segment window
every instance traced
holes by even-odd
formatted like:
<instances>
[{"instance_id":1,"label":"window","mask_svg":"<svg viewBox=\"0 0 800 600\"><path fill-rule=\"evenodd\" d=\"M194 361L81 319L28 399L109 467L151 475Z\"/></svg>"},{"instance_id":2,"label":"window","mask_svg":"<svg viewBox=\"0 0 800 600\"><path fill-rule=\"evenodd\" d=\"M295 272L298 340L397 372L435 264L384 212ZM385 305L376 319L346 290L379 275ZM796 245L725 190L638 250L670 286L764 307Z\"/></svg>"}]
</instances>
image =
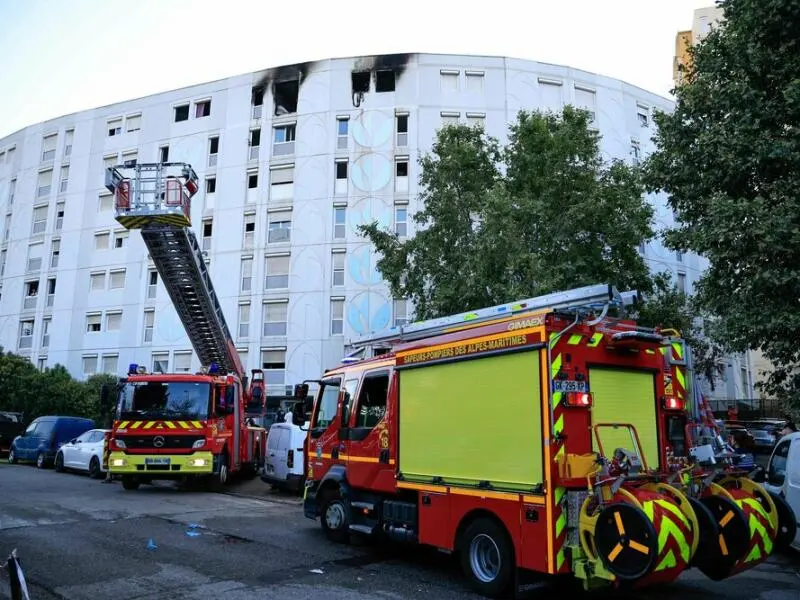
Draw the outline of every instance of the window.
<instances>
[{"instance_id":1,"label":"window","mask_svg":"<svg viewBox=\"0 0 800 600\"><path fill-rule=\"evenodd\" d=\"M47 368L47 357L45 356L40 356L37 361L37 367L39 371L44 372Z\"/></svg>"},{"instance_id":2,"label":"window","mask_svg":"<svg viewBox=\"0 0 800 600\"><path fill-rule=\"evenodd\" d=\"M39 289L39 280L26 282L24 285L25 293L24 292L23 309L26 310L35 309L37 304Z\"/></svg>"},{"instance_id":3,"label":"window","mask_svg":"<svg viewBox=\"0 0 800 600\"><path fill-rule=\"evenodd\" d=\"M63 222L65 211L65 202L58 202L56 205L56 213L55 230L60 231L63 227Z\"/></svg>"},{"instance_id":4,"label":"window","mask_svg":"<svg viewBox=\"0 0 800 600\"><path fill-rule=\"evenodd\" d=\"M335 179L334 194L347 194L348 190L348 164L347 160L337 160L335 163Z\"/></svg>"},{"instance_id":5,"label":"window","mask_svg":"<svg viewBox=\"0 0 800 600\"><path fill-rule=\"evenodd\" d=\"M113 210L114 204L113 195L109 194L101 194L99 197L99 212L107 212Z\"/></svg>"},{"instance_id":6,"label":"window","mask_svg":"<svg viewBox=\"0 0 800 600\"><path fill-rule=\"evenodd\" d=\"M49 347L50 330L51 322L51 318L44 318L42 324L42 334L41 347L45 348Z\"/></svg>"},{"instance_id":7,"label":"window","mask_svg":"<svg viewBox=\"0 0 800 600\"><path fill-rule=\"evenodd\" d=\"M409 116L406 114L398 114L396 117L396 145L399 147L406 147L408 144L408 122Z\"/></svg>"},{"instance_id":8,"label":"window","mask_svg":"<svg viewBox=\"0 0 800 600\"><path fill-rule=\"evenodd\" d=\"M209 138L209 148L208 167L215 167L217 164L217 160L219 149L219 136L214 136Z\"/></svg>"},{"instance_id":9,"label":"window","mask_svg":"<svg viewBox=\"0 0 800 600\"><path fill-rule=\"evenodd\" d=\"M440 70L440 84L442 92L457 92L459 89L459 70Z\"/></svg>"},{"instance_id":10,"label":"window","mask_svg":"<svg viewBox=\"0 0 800 600\"><path fill-rule=\"evenodd\" d=\"M318 405L317 411L314 417L314 423L313 425L315 429L325 429L330 426L336 417L338 410L338 401L340 393L341 379L328 380L323 384L322 391Z\"/></svg>"},{"instance_id":11,"label":"window","mask_svg":"<svg viewBox=\"0 0 800 600\"><path fill-rule=\"evenodd\" d=\"M3 232L3 241L6 242L10 239L11 227L11 220L12 214L6 214Z\"/></svg>"},{"instance_id":12,"label":"window","mask_svg":"<svg viewBox=\"0 0 800 600\"><path fill-rule=\"evenodd\" d=\"M41 270L44 254L44 243L36 243L34 244L30 244L28 248L28 253L27 272L35 272Z\"/></svg>"},{"instance_id":13,"label":"window","mask_svg":"<svg viewBox=\"0 0 800 600\"><path fill-rule=\"evenodd\" d=\"M159 148L159 162L164 163L169 162L169 147L170 146L166 145Z\"/></svg>"},{"instance_id":14,"label":"window","mask_svg":"<svg viewBox=\"0 0 800 600\"><path fill-rule=\"evenodd\" d=\"M282 349L280 350L262 350L261 355L261 366L264 371L264 380L267 385L285 385L285 365L286 351Z\"/></svg>"},{"instance_id":15,"label":"window","mask_svg":"<svg viewBox=\"0 0 800 600\"><path fill-rule=\"evenodd\" d=\"M101 331L102 323L102 317L101 313L92 313L86 315L86 329L87 333L93 333Z\"/></svg>"},{"instance_id":16,"label":"window","mask_svg":"<svg viewBox=\"0 0 800 600\"><path fill-rule=\"evenodd\" d=\"M195 118L201 118L210 116L211 112L211 99L207 100L199 101L195 103Z\"/></svg>"},{"instance_id":17,"label":"window","mask_svg":"<svg viewBox=\"0 0 800 600\"><path fill-rule=\"evenodd\" d=\"M390 92L394 92L396 87L396 76L394 70L378 70L376 73L376 93Z\"/></svg>"},{"instance_id":18,"label":"window","mask_svg":"<svg viewBox=\"0 0 800 600\"><path fill-rule=\"evenodd\" d=\"M134 150L135 151L129 151L123 152L122 157L122 162L124 166L131 167L136 166L138 159L138 151Z\"/></svg>"},{"instance_id":19,"label":"window","mask_svg":"<svg viewBox=\"0 0 800 600\"><path fill-rule=\"evenodd\" d=\"M244 232L243 247L249 249L253 248L254 244L255 229L256 219L256 215L253 213L244 215Z\"/></svg>"},{"instance_id":20,"label":"window","mask_svg":"<svg viewBox=\"0 0 800 600\"><path fill-rule=\"evenodd\" d=\"M110 236L110 232L104 232L100 233L95 233L95 250L104 250L109 248Z\"/></svg>"},{"instance_id":21,"label":"window","mask_svg":"<svg viewBox=\"0 0 800 600\"><path fill-rule=\"evenodd\" d=\"M116 165L118 156L115 154L109 155L104 156L103 161L103 169L104 171Z\"/></svg>"},{"instance_id":22,"label":"window","mask_svg":"<svg viewBox=\"0 0 800 600\"><path fill-rule=\"evenodd\" d=\"M263 336L267 337L272 336L287 336L288 301L284 301L275 302L268 302L264 304L264 313Z\"/></svg>"},{"instance_id":23,"label":"window","mask_svg":"<svg viewBox=\"0 0 800 600\"><path fill-rule=\"evenodd\" d=\"M790 439L781 442L777 445L770 460L766 479L769 484L778 487L782 487L785 481L789 450L792 440Z\"/></svg>"},{"instance_id":24,"label":"window","mask_svg":"<svg viewBox=\"0 0 800 600\"><path fill-rule=\"evenodd\" d=\"M109 281L109 289L121 289L125 287L126 273L126 269L111 271Z\"/></svg>"},{"instance_id":25,"label":"window","mask_svg":"<svg viewBox=\"0 0 800 600\"><path fill-rule=\"evenodd\" d=\"M122 311L116 311L112 312L106 312L106 331L118 331L121 329L122 317Z\"/></svg>"},{"instance_id":26,"label":"window","mask_svg":"<svg viewBox=\"0 0 800 600\"><path fill-rule=\"evenodd\" d=\"M407 237L408 219L407 205L395 206L395 234L399 237Z\"/></svg>"},{"instance_id":27,"label":"window","mask_svg":"<svg viewBox=\"0 0 800 600\"><path fill-rule=\"evenodd\" d=\"M63 157L69 157L71 154L73 144L74 136L74 129L68 129L65 133Z\"/></svg>"},{"instance_id":28,"label":"window","mask_svg":"<svg viewBox=\"0 0 800 600\"><path fill-rule=\"evenodd\" d=\"M258 171L254 172L248 172L247 176L248 184L248 189L258 189Z\"/></svg>"},{"instance_id":29,"label":"window","mask_svg":"<svg viewBox=\"0 0 800 600\"><path fill-rule=\"evenodd\" d=\"M253 120L260 120L262 116L262 110L265 91L263 87L254 87L251 91L251 100L252 112L251 116Z\"/></svg>"},{"instance_id":30,"label":"window","mask_svg":"<svg viewBox=\"0 0 800 600\"><path fill-rule=\"evenodd\" d=\"M117 118L107 121L107 132L108 137L111 137L121 135L122 131L122 118Z\"/></svg>"},{"instance_id":31,"label":"window","mask_svg":"<svg viewBox=\"0 0 800 600\"><path fill-rule=\"evenodd\" d=\"M682 293L686 294L686 274L679 272L677 275L677 284L678 290Z\"/></svg>"},{"instance_id":32,"label":"window","mask_svg":"<svg viewBox=\"0 0 800 600\"><path fill-rule=\"evenodd\" d=\"M189 117L189 103L174 107L174 122L178 122L187 121Z\"/></svg>"},{"instance_id":33,"label":"window","mask_svg":"<svg viewBox=\"0 0 800 600\"><path fill-rule=\"evenodd\" d=\"M155 317L155 313L154 309L144 310L144 320L143 343L151 343L153 340L154 323Z\"/></svg>"},{"instance_id":34,"label":"window","mask_svg":"<svg viewBox=\"0 0 800 600\"><path fill-rule=\"evenodd\" d=\"M396 327L407 325L409 321L407 313L407 301L404 299L395 299L393 302L393 326Z\"/></svg>"},{"instance_id":35,"label":"window","mask_svg":"<svg viewBox=\"0 0 800 600\"><path fill-rule=\"evenodd\" d=\"M207 177L205 184L206 194L210 195L216 193L216 177Z\"/></svg>"},{"instance_id":36,"label":"window","mask_svg":"<svg viewBox=\"0 0 800 600\"><path fill-rule=\"evenodd\" d=\"M212 235L213 231L213 221L209 219L202 222L202 250L209 250L211 246Z\"/></svg>"},{"instance_id":37,"label":"window","mask_svg":"<svg viewBox=\"0 0 800 600\"><path fill-rule=\"evenodd\" d=\"M576 85L575 88L575 103L576 107L589 113L589 125L591 126L596 124L596 91L590 88L580 87Z\"/></svg>"},{"instance_id":38,"label":"window","mask_svg":"<svg viewBox=\"0 0 800 600\"><path fill-rule=\"evenodd\" d=\"M289 114L296 113L299 99L299 79L295 79L276 82L273 86L274 110L274 115L279 116Z\"/></svg>"},{"instance_id":39,"label":"window","mask_svg":"<svg viewBox=\"0 0 800 600\"><path fill-rule=\"evenodd\" d=\"M17 180L13 179L9 181L8 196L8 206L11 207L14 202L15 192Z\"/></svg>"},{"instance_id":40,"label":"window","mask_svg":"<svg viewBox=\"0 0 800 600\"><path fill-rule=\"evenodd\" d=\"M99 272L97 273L90 273L90 291L103 291L105 288L106 272Z\"/></svg>"},{"instance_id":41,"label":"window","mask_svg":"<svg viewBox=\"0 0 800 600\"><path fill-rule=\"evenodd\" d=\"M83 373L86 375L91 375L97 372L98 357L95 355L90 356L84 356L82 361L83 367Z\"/></svg>"},{"instance_id":42,"label":"window","mask_svg":"<svg viewBox=\"0 0 800 600\"><path fill-rule=\"evenodd\" d=\"M241 275L240 292L250 292L252 289L252 280L253 260L251 256L247 258L242 258L241 263Z\"/></svg>"},{"instance_id":43,"label":"window","mask_svg":"<svg viewBox=\"0 0 800 600\"><path fill-rule=\"evenodd\" d=\"M160 352L158 353L152 353L152 372L157 373L169 373L169 352Z\"/></svg>"},{"instance_id":44,"label":"window","mask_svg":"<svg viewBox=\"0 0 800 600\"><path fill-rule=\"evenodd\" d=\"M48 162L54 160L56 152L57 138L57 134L51 134L43 138L42 145L42 151L41 162Z\"/></svg>"},{"instance_id":45,"label":"window","mask_svg":"<svg viewBox=\"0 0 800 600\"><path fill-rule=\"evenodd\" d=\"M56 290L56 278L52 277L47 279L47 288L46 305L48 308L53 307L54 303L54 298Z\"/></svg>"},{"instance_id":46,"label":"window","mask_svg":"<svg viewBox=\"0 0 800 600\"><path fill-rule=\"evenodd\" d=\"M6 265L7 257L7 252L4 248L4 250L0 251L0 276L1 278L4 274Z\"/></svg>"},{"instance_id":47,"label":"window","mask_svg":"<svg viewBox=\"0 0 800 600\"><path fill-rule=\"evenodd\" d=\"M649 128L649 108L639 105L637 108L637 114L639 125L642 127Z\"/></svg>"},{"instance_id":48,"label":"window","mask_svg":"<svg viewBox=\"0 0 800 600\"><path fill-rule=\"evenodd\" d=\"M352 92L354 95L368 93L370 89L371 77L371 73L368 71L359 71L351 73Z\"/></svg>"},{"instance_id":49,"label":"window","mask_svg":"<svg viewBox=\"0 0 800 600\"><path fill-rule=\"evenodd\" d=\"M407 194L409 190L409 163L407 158L396 160L395 167L395 193Z\"/></svg>"},{"instance_id":50,"label":"window","mask_svg":"<svg viewBox=\"0 0 800 600\"><path fill-rule=\"evenodd\" d=\"M296 124L289 124L291 125L276 126L274 129L274 133L273 156L279 156L293 154L296 130Z\"/></svg>"},{"instance_id":51,"label":"window","mask_svg":"<svg viewBox=\"0 0 800 600\"><path fill-rule=\"evenodd\" d=\"M51 255L50 268L55 268L58 266L60 251L60 239L53 239L51 246Z\"/></svg>"},{"instance_id":52,"label":"window","mask_svg":"<svg viewBox=\"0 0 800 600\"><path fill-rule=\"evenodd\" d=\"M484 87L485 73L481 71L469 71L465 71L465 87L468 92L477 93L483 93Z\"/></svg>"},{"instance_id":53,"label":"window","mask_svg":"<svg viewBox=\"0 0 800 600\"><path fill-rule=\"evenodd\" d=\"M389 381L389 373L384 371L379 373L369 373L365 376L361 386L358 401L358 409L356 427L372 429L383 419L386 409Z\"/></svg>"},{"instance_id":54,"label":"window","mask_svg":"<svg viewBox=\"0 0 800 600\"><path fill-rule=\"evenodd\" d=\"M346 207L342 206L334 206L334 212L333 239L345 239L346 235Z\"/></svg>"},{"instance_id":55,"label":"window","mask_svg":"<svg viewBox=\"0 0 800 600\"><path fill-rule=\"evenodd\" d=\"M331 335L343 335L343 327L344 303L344 299L331 299Z\"/></svg>"},{"instance_id":56,"label":"window","mask_svg":"<svg viewBox=\"0 0 800 600\"><path fill-rule=\"evenodd\" d=\"M288 288L289 284L290 255L282 255L280 256L268 256L266 259L266 267L265 288L267 290Z\"/></svg>"},{"instance_id":57,"label":"window","mask_svg":"<svg viewBox=\"0 0 800 600\"><path fill-rule=\"evenodd\" d=\"M192 351L176 351L173 356L174 366L174 372L179 373L191 373Z\"/></svg>"},{"instance_id":58,"label":"window","mask_svg":"<svg viewBox=\"0 0 800 600\"><path fill-rule=\"evenodd\" d=\"M636 165L640 164L641 158L641 154L640 145L638 141L632 140L631 143L631 150L632 162Z\"/></svg>"},{"instance_id":59,"label":"window","mask_svg":"<svg viewBox=\"0 0 800 600\"><path fill-rule=\"evenodd\" d=\"M349 117L337 117L337 150L344 150L348 148L349 122Z\"/></svg>"},{"instance_id":60,"label":"window","mask_svg":"<svg viewBox=\"0 0 800 600\"><path fill-rule=\"evenodd\" d=\"M291 201L293 197L294 169L294 165L286 167L278 167L270 169L270 200L274 202L287 201Z\"/></svg>"},{"instance_id":61,"label":"window","mask_svg":"<svg viewBox=\"0 0 800 600\"><path fill-rule=\"evenodd\" d=\"M286 243L290 242L291 236L291 212L285 211L271 213L269 216L268 235L268 243Z\"/></svg>"},{"instance_id":62,"label":"window","mask_svg":"<svg viewBox=\"0 0 800 600\"><path fill-rule=\"evenodd\" d=\"M51 168L38 173L37 180L37 197L40 198L48 196L51 191L52 174L53 172Z\"/></svg>"},{"instance_id":63,"label":"window","mask_svg":"<svg viewBox=\"0 0 800 600\"><path fill-rule=\"evenodd\" d=\"M68 187L69 171L69 166L62 166L61 168L60 179L59 192L62 193L66 192Z\"/></svg>"},{"instance_id":64,"label":"window","mask_svg":"<svg viewBox=\"0 0 800 600\"><path fill-rule=\"evenodd\" d=\"M102 356L102 372L109 374L116 374L118 369L118 354L107 354Z\"/></svg>"},{"instance_id":65,"label":"window","mask_svg":"<svg viewBox=\"0 0 800 600\"><path fill-rule=\"evenodd\" d=\"M343 286L345 282L345 260L346 254L343 252L334 252L332 255L332 286Z\"/></svg>"},{"instance_id":66,"label":"window","mask_svg":"<svg viewBox=\"0 0 800 600\"><path fill-rule=\"evenodd\" d=\"M158 274L156 270L149 270L148 274L147 299L155 299L157 294Z\"/></svg>"},{"instance_id":67,"label":"window","mask_svg":"<svg viewBox=\"0 0 800 600\"><path fill-rule=\"evenodd\" d=\"M126 121L126 132L135 132L141 130L141 126L142 114L136 114L127 116Z\"/></svg>"},{"instance_id":68,"label":"window","mask_svg":"<svg viewBox=\"0 0 800 600\"><path fill-rule=\"evenodd\" d=\"M250 307L250 303L241 303L238 307L238 338L249 338Z\"/></svg>"},{"instance_id":69,"label":"window","mask_svg":"<svg viewBox=\"0 0 800 600\"><path fill-rule=\"evenodd\" d=\"M32 234L43 234L46 230L48 206L41 206L34 208L33 215Z\"/></svg>"},{"instance_id":70,"label":"window","mask_svg":"<svg viewBox=\"0 0 800 600\"><path fill-rule=\"evenodd\" d=\"M683 252L679 250L675 251L676 259L679 262L683 262Z\"/></svg>"},{"instance_id":71,"label":"window","mask_svg":"<svg viewBox=\"0 0 800 600\"><path fill-rule=\"evenodd\" d=\"M30 349L32 346L33 333L35 323L34 319L27 319L20 322L18 346L19 349Z\"/></svg>"},{"instance_id":72,"label":"window","mask_svg":"<svg viewBox=\"0 0 800 600\"><path fill-rule=\"evenodd\" d=\"M249 146L250 147L249 154L249 160L258 160L259 156L260 138L261 133L261 129L257 128L250 131Z\"/></svg>"},{"instance_id":73,"label":"window","mask_svg":"<svg viewBox=\"0 0 800 600\"><path fill-rule=\"evenodd\" d=\"M440 115L442 119L442 128L450 125L459 125L460 121L460 113L456 112L441 112Z\"/></svg>"},{"instance_id":74,"label":"window","mask_svg":"<svg viewBox=\"0 0 800 600\"><path fill-rule=\"evenodd\" d=\"M471 113L466 113L467 121L467 125L480 128L485 130L485 114L481 113Z\"/></svg>"},{"instance_id":75,"label":"window","mask_svg":"<svg viewBox=\"0 0 800 600\"><path fill-rule=\"evenodd\" d=\"M117 249L123 248L128 245L129 233L127 230L118 230L114 232L114 248Z\"/></svg>"}]
</instances>

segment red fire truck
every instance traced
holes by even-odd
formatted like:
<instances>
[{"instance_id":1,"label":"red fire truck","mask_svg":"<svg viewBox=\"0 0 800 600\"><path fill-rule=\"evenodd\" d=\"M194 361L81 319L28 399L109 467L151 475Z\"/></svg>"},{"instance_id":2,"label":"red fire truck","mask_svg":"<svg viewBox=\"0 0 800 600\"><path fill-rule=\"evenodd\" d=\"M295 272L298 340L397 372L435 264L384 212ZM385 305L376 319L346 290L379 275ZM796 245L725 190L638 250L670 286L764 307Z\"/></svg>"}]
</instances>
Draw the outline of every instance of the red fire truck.
<instances>
[{"instance_id":1,"label":"red fire truck","mask_svg":"<svg viewBox=\"0 0 800 600\"><path fill-rule=\"evenodd\" d=\"M255 474L263 463L266 436L263 424L265 394L262 371L254 370L250 385L214 290L203 253L191 228L190 200L198 188L197 175L187 163L152 163L113 166L106 170L106 186L115 196L116 220L129 229L139 229L149 254L203 367L199 373L148 373L144 366L133 364L115 389L117 409L110 440L109 473L121 477L124 489L136 489L139 485L157 479L203 478L222 486L230 474L241 472ZM113 391L106 388L103 392L106 396Z\"/></svg>"},{"instance_id":2,"label":"red fire truck","mask_svg":"<svg viewBox=\"0 0 800 600\"><path fill-rule=\"evenodd\" d=\"M699 462L690 436L685 348L680 340L621 317L636 295L597 285L423 322L361 338L343 364L324 373L312 400L306 383L297 386L298 414L310 409L304 515L319 520L328 538L339 543L360 536L423 544L459 554L464 572L477 592L487 596L500 596L518 583L525 572L575 576L588 588L599 586L642 587L672 581L692 566L717 581L762 562L770 552L779 526L774 498L725 458Z\"/></svg>"}]
</instances>

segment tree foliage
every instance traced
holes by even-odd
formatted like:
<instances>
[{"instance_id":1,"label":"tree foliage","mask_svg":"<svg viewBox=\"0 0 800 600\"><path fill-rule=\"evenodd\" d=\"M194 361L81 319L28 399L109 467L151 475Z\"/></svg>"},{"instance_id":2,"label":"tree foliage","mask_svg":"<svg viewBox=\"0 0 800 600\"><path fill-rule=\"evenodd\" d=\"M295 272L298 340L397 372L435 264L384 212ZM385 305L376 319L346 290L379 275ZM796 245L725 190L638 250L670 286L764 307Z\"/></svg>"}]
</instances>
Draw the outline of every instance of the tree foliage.
<instances>
[{"instance_id":1,"label":"tree foliage","mask_svg":"<svg viewBox=\"0 0 800 600\"><path fill-rule=\"evenodd\" d=\"M0 347L0 410L16 412L23 412L26 422L44 415L82 416L94 419L99 426L106 415L108 407L100 407L100 390L104 383L112 383L117 380L113 376L102 374L94 375L84 382L75 380L63 366L57 365L42 372L38 370L28 359L10 352L5 352Z\"/></svg>"},{"instance_id":2,"label":"tree foliage","mask_svg":"<svg viewBox=\"0 0 800 600\"><path fill-rule=\"evenodd\" d=\"M649 190L666 190L679 223L665 239L670 248L693 251L708 258L710 266L697 285L697 306L720 317L713 333L717 342L733 350L761 349L775 368L766 385L771 394L800 398L800 193L800 39L794 27L800 22L800 3L793 0L724 0L718 4L724 9L724 25L713 28L703 42L691 50L692 64L686 74L686 83L675 90L677 104L673 113L657 115L658 132L654 139L657 150L647 161L645 182Z\"/></svg>"},{"instance_id":3,"label":"tree foliage","mask_svg":"<svg viewBox=\"0 0 800 600\"><path fill-rule=\"evenodd\" d=\"M640 243L652 238L653 209L645 200L638 169L619 161L603 162L599 146L599 134L588 126L588 113L567 106L561 114L522 111L510 128L508 144L504 147L480 129L462 125L444 127L438 133L431 151L420 158L420 203L423 209L412 217L421 229L406 241L372 223L359 228L373 244L380 257L377 266L395 296L412 300L416 318L422 319L465 311L564 289L606 281L622 289L635 288L648 293L652 288L649 270L637 249Z\"/></svg>"}]
</instances>

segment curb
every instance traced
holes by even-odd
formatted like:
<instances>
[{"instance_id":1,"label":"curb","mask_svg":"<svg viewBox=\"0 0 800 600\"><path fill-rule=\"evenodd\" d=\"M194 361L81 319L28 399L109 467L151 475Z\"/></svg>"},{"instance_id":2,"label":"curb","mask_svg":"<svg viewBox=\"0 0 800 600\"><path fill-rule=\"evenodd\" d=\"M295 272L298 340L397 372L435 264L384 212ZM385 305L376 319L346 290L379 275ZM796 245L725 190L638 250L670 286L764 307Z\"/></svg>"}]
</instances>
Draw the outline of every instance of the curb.
<instances>
[{"instance_id":1,"label":"curb","mask_svg":"<svg viewBox=\"0 0 800 600\"><path fill-rule=\"evenodd\" d=\"M281 504L300 507L302 506L302 499L300 496L297 500L285 498L271 497L260 496L234 491L220 491L219 494L249 499L253 499L271 503Z\"/></svg>"}]
</instances>

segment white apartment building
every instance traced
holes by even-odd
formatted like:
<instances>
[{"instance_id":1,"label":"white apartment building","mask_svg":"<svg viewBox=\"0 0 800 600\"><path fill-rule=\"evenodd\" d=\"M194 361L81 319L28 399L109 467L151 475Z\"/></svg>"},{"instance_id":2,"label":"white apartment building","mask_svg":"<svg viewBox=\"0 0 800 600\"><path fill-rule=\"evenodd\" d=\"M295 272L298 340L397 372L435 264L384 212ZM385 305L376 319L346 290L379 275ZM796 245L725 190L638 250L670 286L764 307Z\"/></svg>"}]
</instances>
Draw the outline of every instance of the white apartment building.
<instances>
[{"instance_id":1,"label":"white apartment building","mask_svg":"<svg viewBox=\"0 0 800 600\"><path fill-rule=\"evenodd\" d=\"M438 127L455 122L479 124L504 143L508 125L520 109L561 109L566 103L589 109L601 134L603 155L637 161L652 150L653 110L671 110L672 101L617 80L563 66L499 57L404 54L324 60L270 69L89 110L33 125L0 141L0 346L23 355L42 368L60 363L79 379L99 372L124 373L131 362L166 371L194 371L200 366L138 233L125 231L115 220L112 199L104 187L104 167L130 160L190 162L204 183L192 202L192 225L207 256L214 285L246 368L264 368L271 394L337 364L347 338L409 320L410 307L401 299L392 299L375 266L377 257L355 226L376 220L403 236L414 235L419 155L429 150ZM679 285L688 291L705 266L697 256L680 256L656 243L640 248L655 269L672 271ZM663 196L654 195L658 226L668 226L674 221Z\"/></svg>"}]
</instances>

